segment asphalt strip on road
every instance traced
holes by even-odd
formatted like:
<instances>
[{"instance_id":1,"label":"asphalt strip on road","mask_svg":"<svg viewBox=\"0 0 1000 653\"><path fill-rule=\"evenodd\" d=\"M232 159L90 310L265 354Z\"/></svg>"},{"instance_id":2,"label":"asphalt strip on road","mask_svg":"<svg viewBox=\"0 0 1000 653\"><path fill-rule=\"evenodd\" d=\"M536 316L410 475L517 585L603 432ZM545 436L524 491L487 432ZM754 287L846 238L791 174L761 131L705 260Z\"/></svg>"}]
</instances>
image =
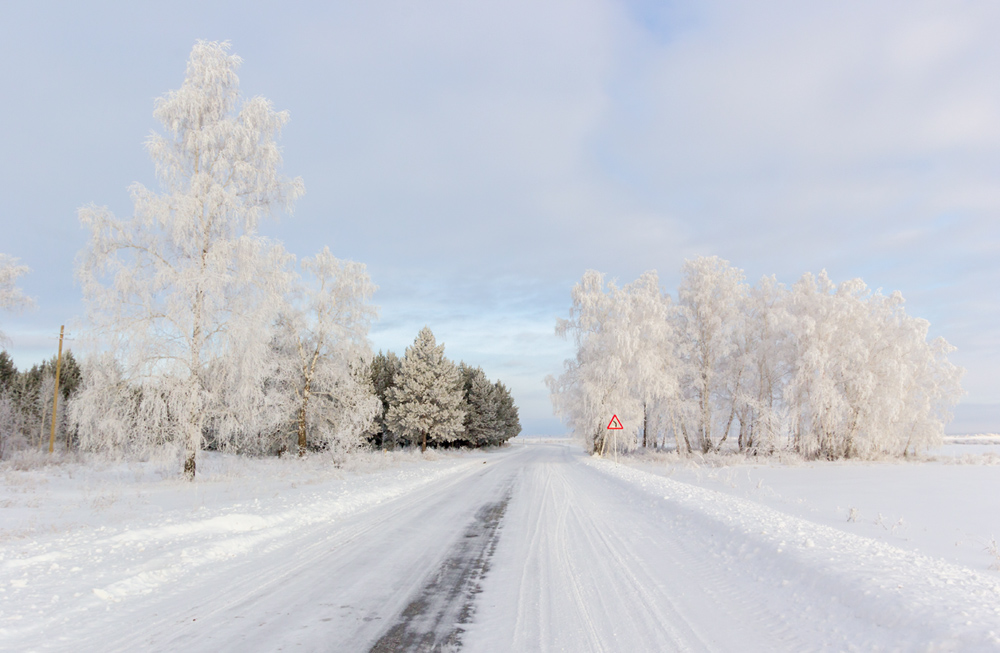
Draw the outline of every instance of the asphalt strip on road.
<instances>
[{"instance_id":1,"label":"asphalt strip on road","mask_svg":"<svg viewBox=\"0 0 1000 653\"><path fill-rule=\"evenodd\" d=\"M461 649L463 629L462 625L470 622L474 616L476 595L481 592L480 582L486 575L500 535L502 521L513 492L513 486L509 485L499 501L486 503L479 509L460 540L456 542L442 564L423 587L418 590L394 623L370 649L371 653L415 652Z\"/></svg>"}]
</instances>

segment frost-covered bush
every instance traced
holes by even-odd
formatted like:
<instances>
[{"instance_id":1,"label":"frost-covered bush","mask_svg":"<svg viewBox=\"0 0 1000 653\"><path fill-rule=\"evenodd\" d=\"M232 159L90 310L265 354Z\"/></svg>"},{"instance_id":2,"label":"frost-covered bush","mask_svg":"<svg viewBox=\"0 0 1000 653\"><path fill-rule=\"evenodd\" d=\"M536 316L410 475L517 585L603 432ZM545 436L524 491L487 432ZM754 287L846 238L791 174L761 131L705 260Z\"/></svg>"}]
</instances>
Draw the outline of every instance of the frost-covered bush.
<instances>
[{"instance_id":1,"label":"frost-covered bush","mask_svg":"<svg viewBox=\"0 0 1000 653\"><path fill-rule=\"evenodd\" d=\"M109 353L92 356L84 360L81 388L69 404L70 424L77 434L80 447L85 450L104 452L113 456L141 456L176 439L174 435L179 429L178 416L183 414L187 386L182 381L166 377L134 381L126 377L123 366L117 358Z\"/></svg>"}]
</instances>

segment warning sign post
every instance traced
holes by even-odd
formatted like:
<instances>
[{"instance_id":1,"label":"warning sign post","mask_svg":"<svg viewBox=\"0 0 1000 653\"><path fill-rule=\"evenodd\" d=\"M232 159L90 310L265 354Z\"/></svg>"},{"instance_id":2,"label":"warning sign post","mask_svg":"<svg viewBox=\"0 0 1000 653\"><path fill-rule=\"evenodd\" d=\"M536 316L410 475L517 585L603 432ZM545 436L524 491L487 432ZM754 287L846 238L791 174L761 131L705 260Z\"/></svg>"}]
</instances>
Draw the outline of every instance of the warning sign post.
<instances>
[{"instance_id":1,"label":"warning sign post","mask_svg":"<svg viewBox=\"0 0 1000 653\"><path fill-rule=\"evenodd\" d=\"M617 463L617 455L618 451L617 430L623 430L623 425L615 413L612 417L607 427L608 430L614 431L613 435L614 437L614 454L616 465ZM601 454L603 457L604 447L607 443L607 437L602 444L602 450Z\"/></svg>"}]
</instances>

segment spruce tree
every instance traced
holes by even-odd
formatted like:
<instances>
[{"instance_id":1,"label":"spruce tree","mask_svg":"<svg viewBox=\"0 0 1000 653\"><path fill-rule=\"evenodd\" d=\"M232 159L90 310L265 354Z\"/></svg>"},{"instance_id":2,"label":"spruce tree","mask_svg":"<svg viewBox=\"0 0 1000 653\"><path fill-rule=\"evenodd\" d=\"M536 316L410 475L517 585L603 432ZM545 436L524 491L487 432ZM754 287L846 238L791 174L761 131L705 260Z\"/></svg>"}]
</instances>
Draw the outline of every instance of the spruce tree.
<instances>
[{"instance_id":1,"label":"spruce tree","mask_svg":"<svg viewBox=\"0 0 1000 653\"><path fill-rule=\"evenodd\" d=\"M463 434L463 421L465 414L462 408L463 394L458 367L444 356L444 345L438 346L430 329L425 326L419 333L413 345L407 348L396 379L396 386L389 390L390 406L386 421L389 430L404 437L415 443L420 442L422 452L426 450L427 443L443 443L458 439Z\"/></svg>"}]
</instances>

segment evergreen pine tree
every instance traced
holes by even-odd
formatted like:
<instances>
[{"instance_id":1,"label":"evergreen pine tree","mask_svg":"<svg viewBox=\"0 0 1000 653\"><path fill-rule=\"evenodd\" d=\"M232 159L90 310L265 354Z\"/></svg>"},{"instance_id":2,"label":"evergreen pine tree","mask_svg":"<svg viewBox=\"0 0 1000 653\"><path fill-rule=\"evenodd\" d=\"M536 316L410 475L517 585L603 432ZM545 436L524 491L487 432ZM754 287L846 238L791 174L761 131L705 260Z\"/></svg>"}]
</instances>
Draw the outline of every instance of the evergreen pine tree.
<instances>
[{"instance_id":1,"label":"evergreen pine tree","mask_svg":"<svg viewBox=\"0 0 1000 653\"><path fill-rule=\"evenodd\" d=\"M60 370L60 390L64 400L67 400L75 393L81 382L82 374L80 367L71 350L67 350L63 355Z\"/></svg>"},{"instance_id":2,"label":"evergreen pine tree","mask_svg":"<svg viewBox=\"0 0 1000 653\"><path fill-rule=\"evenodd\" d=\"M389 351L383 354L381 350L373 358L370 367L370 375L374 392L381 403L382 409L375 418L372 428L376 446L391 449L398 443L398 436L387 428L387 418L390 406L389 390L395 386L401 363L395 352Z\"/></svg>"},{"instance_id":3,"label":"evergreen pine tree","mask_svg":"<svg viewBox=\"0 0 1000 653\"><path fill-rule=\"evenodd\" d=\"M462 409L463 397L460 374L456 365L444 356L444 345L438 346L430 329L425 326L419 333L413 345L407 348L396 379L396 385L389 390L390 406L386 419L388 429L414 442L420 442L422 452L426 450L427 443L442 443L452 441L462 436L464 413Z\"/></svg>"},{"instance_id":4,"label":"evergreen pine tree","mask_svg":"<svg viewBox=\"0 0 1000 653\"><path fill-rule=\"evenodd\" d=\"M489 381L481 368L472 368L463 363L460 367L462 374L466 408L466 414L464 422L464 439L472 446L479 447L497 443L503 428L500 417L500 399L496 387Z\"/></svg>"},{"instance_id":5,"label":"evergreen pine tree","mask_svg":"<svg viewBox=\"0 0 1000 653\"><path fill-rule=\"evenodd\" d=\"M499 439L492 444L501 444L507 440L516 436L522 431L518 411L509 389L501 382L497 381L495 386L498 402L498 421L500 425L500 432Z\"/></svg>"},{"instance_id":6,"label":"evergreen pine tree","mask_svg":"<svg viewBox=\"0 0 1000 653\"><path fill-rule=\"evenodd\" d=\"M17 374L17 370L12 359L6 351L0 349L0 392L12 387Z\"/></svg>"}]
</instances>

